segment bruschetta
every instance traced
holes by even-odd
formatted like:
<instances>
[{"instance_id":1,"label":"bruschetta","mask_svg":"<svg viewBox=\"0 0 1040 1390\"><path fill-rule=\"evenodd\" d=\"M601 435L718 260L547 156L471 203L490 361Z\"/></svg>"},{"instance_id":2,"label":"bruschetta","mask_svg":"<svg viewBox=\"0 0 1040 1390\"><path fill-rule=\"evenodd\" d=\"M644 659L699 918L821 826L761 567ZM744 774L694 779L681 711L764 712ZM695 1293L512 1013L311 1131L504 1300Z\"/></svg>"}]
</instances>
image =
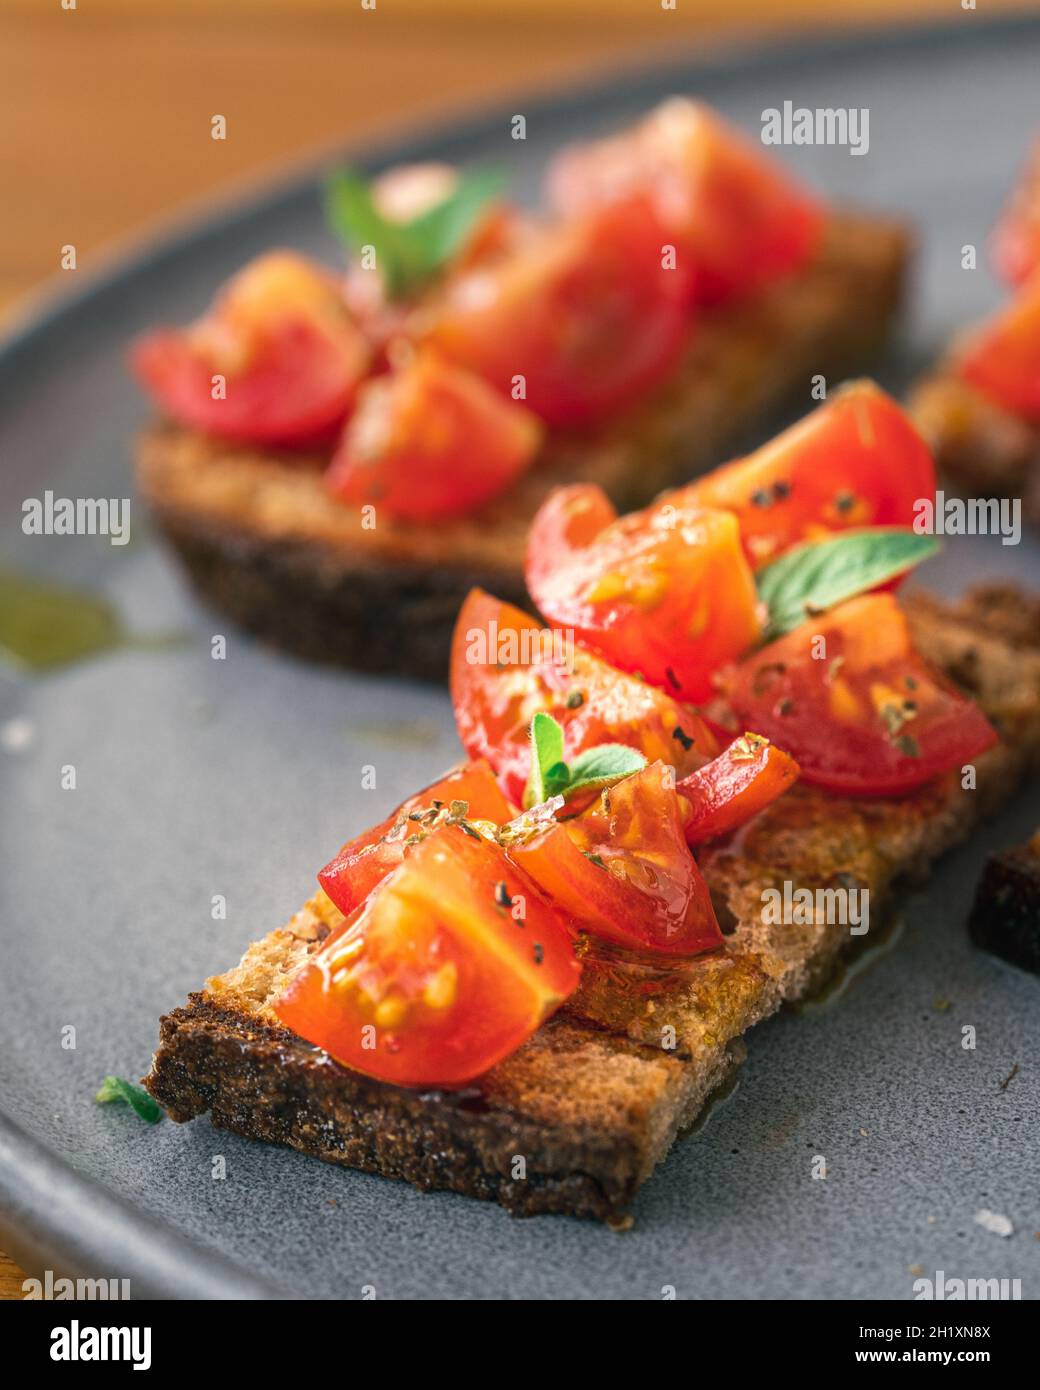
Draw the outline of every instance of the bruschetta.
<instances>
[{"instance_id":1,"label":"bruschetta","mask_svg":"<svg viewBox=\"0 0 1040 1390\"><path fill-rule=\"evenodd\" d=\"M393 171L371 184L349 173L330 183L329 209L351 252L345 277L288 252L273 253L243 270L192 327L152 332L132 352L136 372L163 416L140 437L136 458L137 486L200 593L251 631L307 658L443 680L457 607L474 584L521 604L526 530L543 499L562 482L584 481L602 486L618 507L632 507L733 452L774 407L809 395L814 376L838 379L877 351L898 307L911 242L903 225L888 218L829 208L705 107L679 99L665 103L630 132L559 155L548 174L547 213L536 220L507 205L483 175L427 166Z\"/></svg>"},{"instance_id":2,"label":"bruschetta","mask_svg":"<svg viewBox=\"0 0 1040 1390\"><path fill-rule=\"evenodd\" d=\"M603 492L573 485L547 497L532 526L526 578L551 626L480 590L470 595L456 621L451 686L464 762L346 845L320 870L314 898L165 1019L146 1086L176 1121L210 1113L216 1125L356 1168L497 1201L518 1215L554 1211L618 1221L670 1145L741 1062L749 1028L817 987L880 926L898 894L1005 799L1040 758L1040 601L1012 589L978 591L956 602L895 593L903 576L932 546L910 528L915 492L935 484L928 452L896 404L866 382L849 389L759 452L620 518ZM871 449L889 458L889 474L869 466Z\"/></svg>"}]
</instances>

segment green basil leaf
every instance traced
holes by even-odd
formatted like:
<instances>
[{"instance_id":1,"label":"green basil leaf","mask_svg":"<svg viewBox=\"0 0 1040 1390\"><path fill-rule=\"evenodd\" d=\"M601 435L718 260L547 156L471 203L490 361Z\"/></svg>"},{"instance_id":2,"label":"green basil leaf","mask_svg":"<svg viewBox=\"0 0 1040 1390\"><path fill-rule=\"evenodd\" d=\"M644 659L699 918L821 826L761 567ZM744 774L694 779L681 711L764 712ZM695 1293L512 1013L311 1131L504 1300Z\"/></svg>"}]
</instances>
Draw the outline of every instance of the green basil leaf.
<instances>
[{"instance_id":1,"label":"green basil leaf","mask_svg":"<svg viewBox=\"0 0 1040 1390\"><path fill-rule=\"evenodd\" d=\"M151 1095L142 1087L119 1077L106 1076L94 1098L98 1103L126 1102L142 1120L153 1124L159 1122L162 1117L162 1109Z\"/></svg>"},{"instance_id":2,"label":"green basil leaf","mask_svg":"<svg viewBox=\"0 0 1040 1390\"><path fill-rule=\"evenodd\" d=\"M377 268L390 298L398 299L415 293L457 254L487 204L498 195L503 181L495 171L479 170L460 173L455 189L446 199L404 224L384 217L376 207L369 182L355 171L346 170L332 176L325 185L325 213L335 233L356 253L366 244L375 247Z\"/></svg>"},{"instance_id":3,"label":"green basil leaf","mask_svg":"<svg viewBox=\"0 0 1040 1390\"><path fill-rule=\"evenodd\" d=\"M641 770L647 763L646 757L640 752L625 745L615 744L604 744L586 750L577 756L570 766L566 795L610 784Z\"/></svg>"},{"instance_id":4,"label":"green basil leaf","mask_svg":"<svg viewBox=\"0 0 1040 1390\"><path fill-rule=\"evenodd\" d=\"M917 534L906 528L884 527L847 532L791 550L760 572L757 578L758 595L768 609L767 638L775 638L800 625L809 618L893 578L938 552L939 544L935 537Z\"/></svg>"},{"instance_id":5,"label":"green basil leaf","mask_svg":"<svg viewBox=\"0 0 1040 1390\"><path fill-rule=\"evenodd\" d=\"M551 716L541 711L534 715L531 725L532 768L524 798L525 809L539 804L560 792L567 781L567 770L563 755L564 751L563 732L561 725Z\"/></svg>"},{"instance_id":6,"label":"green basil leaf","mask_svg":"<svg viewBox=\"0 0 1040 1390\"><path fill-rule=\"evenodd\" d=\"M442 202L432 207L407 224L409 232L421 242L431 273L451 261L462 248L485 208L501 194L505 180L497 170L480 169L460 172L456 189Z\"/></svg>"}]
</instances>

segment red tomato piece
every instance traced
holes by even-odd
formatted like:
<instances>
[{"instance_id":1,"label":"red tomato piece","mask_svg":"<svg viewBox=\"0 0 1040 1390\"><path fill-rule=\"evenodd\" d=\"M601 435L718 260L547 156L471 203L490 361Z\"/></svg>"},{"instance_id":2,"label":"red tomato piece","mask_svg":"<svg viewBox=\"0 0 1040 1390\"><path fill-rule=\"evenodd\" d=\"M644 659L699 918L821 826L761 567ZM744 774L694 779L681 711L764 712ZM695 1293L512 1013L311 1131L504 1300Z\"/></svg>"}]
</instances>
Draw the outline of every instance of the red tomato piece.
<instances>
[{"instance_id":1,"label":"red tomato piece","mask_svg":"<svg viewBox=\"0 0 1040 1390\"><path fill-rule=\"evenodd\" d=\"M758 734L747 732L734 741L716 758L680 781L676 789L687 802L689 809L684 822L687 844L694 845L725 835L738 828L793 786L799 775L799 765L786 753Z\"/></svg>"},{"instance_id":2,"label":"red tomato piece","mask_svg":"<svg viewBox=\"0 0 1040 1390\"><path fill-rule=\"evenodd\" d=\"M956 368L961 376L999 404L1030 420L1040 420L1040 272L1020 289L1011 302L978 329L964 337L955 352Z\"/></svg>"},{"instance_id":3,"label":"red tomato piece","mask_svg":"<svg viewBox=\"0 0 1040 1390\"><path fill-rule=\"evenodd\" d=\"M550 713L563 727L566 758L601 743L621 743L638 749L651 761L660 760L675 767L681 777L715 755L719 748L713 733L697 713L674 700L667 693L615 669L590 652L564 642L565 634L541 628L529 614L473 589L464 604L456 626L451 663L451 692L460 739L471 757L488 759L509 799L521 805L531 765L530 722L536 712Z\"/></svg>"},{"instance_id":4,"label":"red tomato piece","mask_svg":"<svg viewBox=\"0 0 1040 1390\"><path fill-rule=\"evenodd\" d=\"M397 372L375 378L361 389L358 404L328 471L327 482L334 494L347 502L376 505L390 515L410 521L428 521L465 514L509 488L534 460L543 438L543 427L531 412L501 396L472 372L449 364L432 353L424 351Z\"/></svg>"},{"instance_id":5,"label":"red tomato piece","mask_svg":"<svg viewBox=\"0 0 1040 1390\"><path fill-rule=\"evenodd\" d=\"M500 825L510 820L515 813L514 807L505 799L488 764L483 761L475 761L453 771L404 802L383 822L344 845L336 857L319 872L318 881L329 898L345 916L349 916L368 896L372 889L400 864L409 848L441 825L449 814ZM462 811L458 803L466 803Z\"/></svg>"},{"instance_id":6,"label":"red tomato piece","mask_svg":"<svg viewBox=\"0 0 1040 1390\"><path fill-rule=\"evenodd\" d=\"M842 388L834 397L755 452L723 466L668 496L667 502L727 509L736 513L748 561L756 571L792 547L845 529L882 526L913 526L917 501L935 498L936 478L932 455L903 410L871 381L860 381Z\"/></svg>"},{"instance_id":7,"label":"red tomato piece","mask_svg":"<svg viewBox=\"0 0 1040 1390\"><path fill-rule=\"evenodd\" d=\"M550 170L550 198L568 216L639 193L651 197L658 215L680 257L693 271L691 282L696 302L716 306L755 292L776 279L797 271L816 254L826 220L820 203L749 140L700 103L678 98L665 102L633 129L605 140L565 151Z\"/></svg>"},{"instance_id":8,"label":"red tomato piece","mask_svg":"<svg viewBox=\"0 0 1040 1390\"><path fill-rule=\"evenodd\" d=\"M526 572L527 586L538 608L557 627L573 630L579 639L622 670L636 672L681 700L697 702L713 692L711 673L755 644L761 633L761 614L754 581L742 549L735 515L673 501L619 518L599 487L580 484L554 491L536 514L529 534Z\"/></svg>"},{"instance_id":9,"label":"red tomato piece","mask_svg":"<svg viewBox=\"0 0 1040 1390\"><path fill-rule=\"evenodd\" d=\"M992 235L991 246L993 260L1000 275L1012 285L1023 284L1040 266L1040 140L1035 140L1026 164L1010 198L1001 213Z\"/></svg>"},{"instance_id":10,"label":"red tomato piece","mask_svg":"<svg viewBox=\"0 0 1040 1390\"><path fill-rule=\"evenodd\" d=\"M661 260L665 235L646 201L636 199L540 232L509 254L449 280L436 304L419 312L415 330L445 356L480 374L505 396L513 396L522 377L526 405L550 425L561 427L592 425L623 409L672 371L691 334L685 274L681 268L666 268Z\"/></svg>"},{"instance_id":11,"label":"red tomato piece","mask_svg":"<svg viewBox=\"0 0 1040 1390\"><path fill-rule=\"evenodd\" d=\"M856 597L778 639L720 677L721 690L740 720L784 747L798 761L803 781L850 795L899 795L953 768L960 768L997 742L996 733L976 705L933 673L913 648L906 616L890 592Z\"/></svg>"},{"instance_id":12,"label":"red tomato piece","mask_svg":"<svg viewBox=\"0 0 1040 1390\"><path fill-rule=\"evenodd\" d=\"M328 941L292 979L273 1005L280 1022L351 1069L396 1085L458 1087L484 1073L522 1044L578 986L580 970L569 933L557 912L495 843L446 825L424 839L350 918L344 931Z\"/></svg>"},{"instance_id":13,"label":"red tomato piece","mask_svg":"<svg viewBox=\"0 0 1040 1390\"><path fill-rule=\"evenodd\" d=\"M713 911L709 891L684 838L683 821L687 806L678 796L669 771L663 763L654 763L605 790L588 809L572 819L537 830L530 839L522 834L515 844L505 841L509 855L542 888L553 904L583 932L635 951L688 957L722 945L723 939Z\"/></svg>"},{"instance_id":14,"label":"red tomato piece","mask_svg":"<svg viewBox=\"0 0 1040 1390\"><path fill-rule=\"evenodd\" d=\"M207 314L189 329L160 329L139 340L132 349L132 364L139 379L163 409L179 423L210 434L241 441L273 445L304 445L328 438L349 412L358 385L370 366L371 348L347 311L333 275L292 252L273 252L251 263L228 283ZM223 395L215 376L224 378Z\"/></svg>"}]
</instances>

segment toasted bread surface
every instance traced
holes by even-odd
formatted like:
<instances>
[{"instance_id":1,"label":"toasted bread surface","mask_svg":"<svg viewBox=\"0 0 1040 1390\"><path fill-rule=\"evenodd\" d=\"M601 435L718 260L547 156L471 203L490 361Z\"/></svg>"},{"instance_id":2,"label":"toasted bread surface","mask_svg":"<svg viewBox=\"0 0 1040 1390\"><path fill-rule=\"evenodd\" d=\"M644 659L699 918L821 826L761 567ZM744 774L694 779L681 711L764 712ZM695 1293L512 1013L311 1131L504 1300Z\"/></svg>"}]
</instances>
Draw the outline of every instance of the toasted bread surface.
<instances>
[{"instance_id":1,"label":"toasted bread surface","mask_svg":"<svg viewBox=\"0 0 1040 1390\"><path fill-rule=\"evenodd\" d=\"M377 516L375 521L327 494L322 475L325 458L236 447L165 423L140 438L136 461L137 484L162 530L181 556L199 592L251 631L307 658L443 680L454 618L467 590L477 584L516 604L524 604L523 559L529 522L549 490L562 482L589 481L602 485L622 511L642 505L662 489L723 460L769 412L793 397L809 401L810 378L818 372L833 380L863 364L881 343L899 302L909 249L908 235L899 223L850 215L834 217L816 262L748 303L704 319L696 328L689 352L672 378L632 410L592 436L552 435L540 461L513 489L471 515L434 525L408 524Z\"/></svg>"},{"instance_id":2,"label":"toasted bread surface","mask_svg":"<svg viewBox=\"0 0 1040 1390\"><path fill-rule=\"evenodd\" d=\"M321 892L287 924L250 948L241 962L162 1020L160 1044L145 1084L179 1121L210 1111L215 1123L251 1137L274 1140L331 1161L498 1201L518 1215L549 1211L611 1219L623 1212L678 1133L691 1122L743 1056L741 1037L753 1024L822 984L862 939L837 924L770 925L762 918L763 891L789 881L806 888L867 888L874 933L901 887L924 878L935 859L996 808L1040 759L1040 603L1009 586L988 586L951 605L921 594L907 602L922 653L976 697L1004 736L1000 744L978 760L974 790L953 774L901 800L852 801L798 786L732 839L709 846L699 857L727 937L726 949L677 966L641 967L590 954L579 993L520 1049L462 1093L425 1093L386 1086L347 1070L282 1028L270 1005L290 976L343 918Z\"/></svg>"},{"instance_id":3,"label":"toasted bread surface","mask_svg":"<svg viewBox=\"0 0 1040 1390\"><path fill-rule=\"evenodd\" d=\"M909 401L909 411L932 450L941 473L964 494L976 497L1021 497L1025 520L1040 524L1040 427L1008 410L950 371L942 371L918 384Z\"/></svg>"}]
</instances>

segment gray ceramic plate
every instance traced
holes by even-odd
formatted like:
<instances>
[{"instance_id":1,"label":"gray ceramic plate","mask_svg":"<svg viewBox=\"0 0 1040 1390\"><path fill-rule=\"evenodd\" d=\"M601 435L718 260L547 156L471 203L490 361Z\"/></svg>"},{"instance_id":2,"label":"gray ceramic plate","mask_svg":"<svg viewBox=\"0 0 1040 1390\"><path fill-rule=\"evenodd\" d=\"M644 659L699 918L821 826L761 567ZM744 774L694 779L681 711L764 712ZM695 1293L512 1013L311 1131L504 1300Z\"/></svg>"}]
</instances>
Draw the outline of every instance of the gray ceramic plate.
<instances>
[{"instance_id":1,"label":"gray ceramic plate","mask_svg":"<svg viewBox=\"0 0 1040 1390\"><path fill-rule=\"evenodd\" d=\"M24 538L17 523L26 496L129 494L128 441L147 411L123 373L123 348L134 331L200 309L219 280L253 253L282 242L332 256L312 176L170 240L42 316L2 352L5 410L0 434L5 562L108 592L136 629L185 631L184 646L113 654L45 677L0 679L0 721L28 720L34 738L20 753L1 749L3 824L0 1173L5 1243L32 1267L128 1277L139 1294L358 1296L366 1284L383 1297L659 1297L665 1284L694 1297L911 1297L914 1266L965 1276L1020 1276L1027 1296L1040 1290L1037 1009L1040 982L968 948L963 921L986 852L1026 837L1040 819L1040 806L1020 803L944 864L926 893L907 902L903 938L834 1005L756 1029L741 1087L700 1132L678 1145L639 1198L628 1235L557 1217L516 1223L497 1208L341 1170L212 1130L208 1122L147 1127L122 1108L94 1106L91 1095L106 1072L138 1077L148 1065L159 1015L289 913L311 891L315 869L331 851L457 757L451 714L442 690L308 669L229 632L227 660L211 660L208 641L225 623L197 605L135 511L136 543L119 550L100 538ZM919 225L922 253L907 329L881 377L899 389L957 325L995 304L1000 290L986 270L961 271L960 246L982 242L1035 118L1040 25L984 26L969 12L952 28L693 60L492 114L367 156L503 162L525 195L558 142L629 119L671 91L695 91L753 130L766 106L869 106L871 148L865 158L832 148L786 152L829 195L908 214ZM1040 581L1040 546L951 542L926 579L953 589L982 574ZM1010 1217L1016 1234L1003 1240L973 1221L983 1207ZM509 115L528 114L527 143L509 139ZM359 792L361 764L376 764L378 791ZM810 1180L812 1155L826 1155L830 1177ZM60 790L59 769L76 765L77 790ZM212 895L227 896L227 920L211 920ZM961 1049L962 1024L977 1028L977 1050ZM213 1155L225 1156L227 1180L212 1180ZM76 1027L75 1051L60 1045L65 1026Z\"/></svg>"}]
</instances>

